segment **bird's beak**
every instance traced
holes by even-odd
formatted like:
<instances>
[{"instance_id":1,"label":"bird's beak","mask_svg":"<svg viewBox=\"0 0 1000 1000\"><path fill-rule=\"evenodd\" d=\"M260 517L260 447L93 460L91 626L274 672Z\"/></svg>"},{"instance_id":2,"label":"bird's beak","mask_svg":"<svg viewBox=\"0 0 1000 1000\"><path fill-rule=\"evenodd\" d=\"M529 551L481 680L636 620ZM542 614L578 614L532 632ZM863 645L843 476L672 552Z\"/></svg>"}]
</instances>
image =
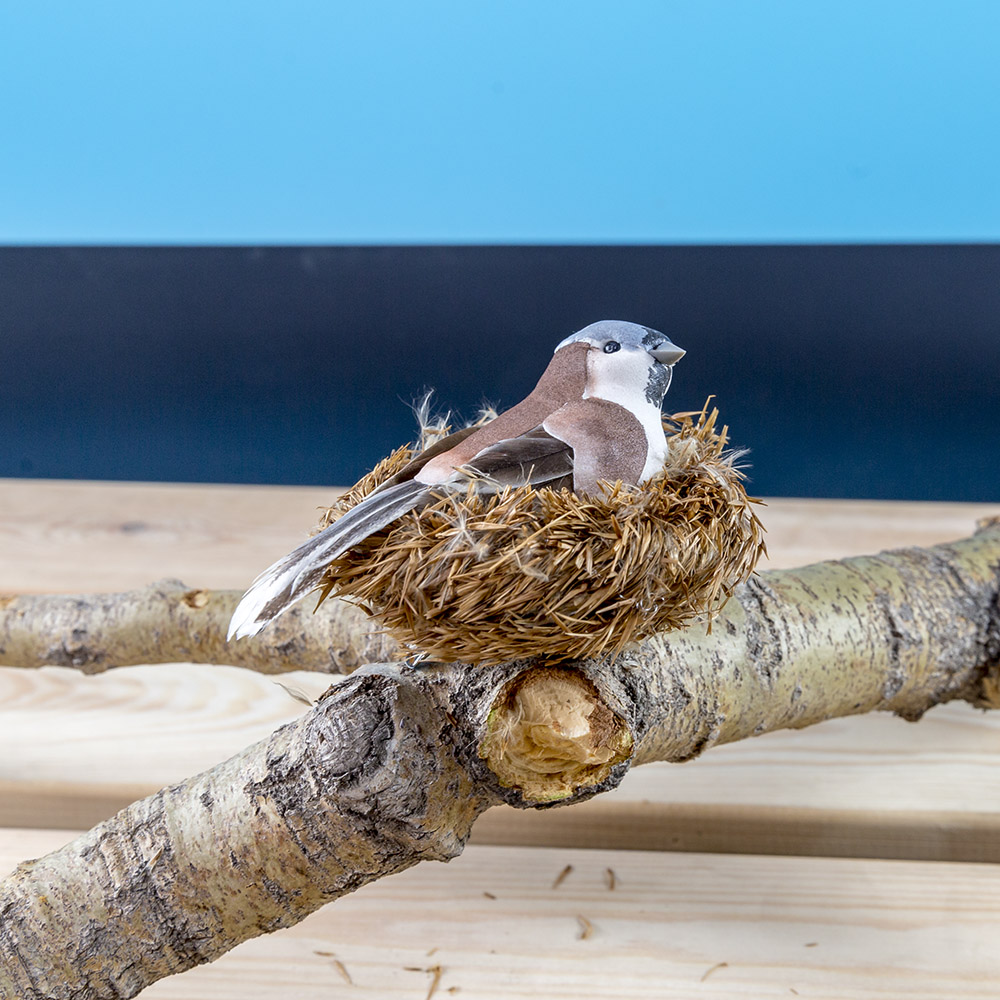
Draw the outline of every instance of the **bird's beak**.
<instances>
[{"instance_id":1,"label":"bird's beak","mask_svg":"<svg viewBox=\"0 0 1000 1000\"><path fill-rule=\"evenodd\" d=\"M684 356L686 352L667 341L654 349L649 350L649 352L655 360L667 366L671 366L678 362Z\"/></svg>"}]
</instances>

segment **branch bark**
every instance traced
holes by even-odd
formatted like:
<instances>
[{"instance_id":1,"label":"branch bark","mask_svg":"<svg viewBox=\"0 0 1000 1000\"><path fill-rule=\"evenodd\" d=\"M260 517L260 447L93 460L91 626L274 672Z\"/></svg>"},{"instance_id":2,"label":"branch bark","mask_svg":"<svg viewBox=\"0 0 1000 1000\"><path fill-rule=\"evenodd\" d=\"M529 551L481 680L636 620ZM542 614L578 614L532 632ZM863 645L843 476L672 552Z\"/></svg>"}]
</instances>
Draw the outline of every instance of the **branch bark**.
<instances>
[{"instance_id":1,"label":"branch bark","mask_svg":"<svg viewBox=\"0 0 1000 1000\"><path fill-rule=\"evenodd\" d=\"M459 852L475 817L487 804L457 760L448 722L431 684L418 674L405 679L374 667L334 688L305 716L215 768L136 803L53 854L19 866L0 889L0 996L6 1000L57 1000L132 997L155 980L216 958L247 938L296 923L325 902L424 859L446 860Z\"/></svg>"},{"instance_id":2,"label":"branch bark","mask_svg":"<svg viewBox=\"0 0 1000 1000\"><path fill-rule=\"evenodd\" d=\"M357 607L344 601L326 601L313 615L307 601L291 608L258 637L227 644L228 623L241 595L239 591L196 589L176 580L164 580L139 589L118 593L82 595L0 595L0 666L31 668L54 664L91 674L126 665L185 662L235 665L270 675L301 669L343 675L364 664L392 659L399 653L398 645Z\"/></svg>"},{"instance_id":3,"label":"branch bark","mask_svg":"<svg viewBox=\"0 0 1000 1000\"><path fill-rule=\"evenodd\" d=\"M843 715L886 709L913 720L935 704L957 698L985 707L1000 707L1000 523L994 522L962 542L763 574L741 589L712 626L653 638L619 657L564 665L524 662L491 668L433 664L419 668L382 665L365 667L331 690L302 718L216 768L140 801L48 857L21 865L0 887L0 998L91 1000L133 996L156 979L212 959L249 937L294 923L324 902L424 859L446 860L460 852L477 815L501 801L522 807L578 801L615 786L632 763L688 760L712 745Z\"/></svg>"}]
</instances>

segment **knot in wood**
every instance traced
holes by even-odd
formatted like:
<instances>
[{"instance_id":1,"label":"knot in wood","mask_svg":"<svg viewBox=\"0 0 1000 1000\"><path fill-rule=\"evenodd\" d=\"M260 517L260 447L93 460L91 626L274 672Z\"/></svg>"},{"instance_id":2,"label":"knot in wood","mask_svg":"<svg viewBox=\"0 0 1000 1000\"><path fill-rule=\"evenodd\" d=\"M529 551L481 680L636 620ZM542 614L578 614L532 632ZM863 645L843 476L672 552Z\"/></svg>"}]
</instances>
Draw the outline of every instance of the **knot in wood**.
<instances>
[{"instance_id":1,"label":"knot in wood","mask_svg":"<svg viewBox=\"0 0 1000 1000\"><path fill-rule=\"evenodd\" d=\"M614 767L631 756L635 738L623 720L605 704L593 683L579 670L541 666L518 675L497 698L487 719L487 733L478 751L505 788L518 788L525 803L536 804L559 801L605 781Z\"/></svg>"}]
</instances>

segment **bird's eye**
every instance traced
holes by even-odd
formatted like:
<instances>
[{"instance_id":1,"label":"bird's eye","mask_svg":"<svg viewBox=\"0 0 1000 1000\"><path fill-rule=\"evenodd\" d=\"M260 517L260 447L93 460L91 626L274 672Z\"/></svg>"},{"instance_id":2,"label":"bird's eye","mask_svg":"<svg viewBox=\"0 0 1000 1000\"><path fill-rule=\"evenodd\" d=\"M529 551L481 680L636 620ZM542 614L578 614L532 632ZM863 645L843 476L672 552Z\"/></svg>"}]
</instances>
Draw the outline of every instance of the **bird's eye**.
<instances>
[{"instance_id":1,"label":"bird's eye","mask_svg":"<svg viewBox=\"0 0 1000 1000\"><path fill-rule=\"evenodd\" d=\"M603 349L604 353L610 354L619 351L621 347L620 343L614 341L610 341L604 344Z\"/></svg>"}]
</instances>

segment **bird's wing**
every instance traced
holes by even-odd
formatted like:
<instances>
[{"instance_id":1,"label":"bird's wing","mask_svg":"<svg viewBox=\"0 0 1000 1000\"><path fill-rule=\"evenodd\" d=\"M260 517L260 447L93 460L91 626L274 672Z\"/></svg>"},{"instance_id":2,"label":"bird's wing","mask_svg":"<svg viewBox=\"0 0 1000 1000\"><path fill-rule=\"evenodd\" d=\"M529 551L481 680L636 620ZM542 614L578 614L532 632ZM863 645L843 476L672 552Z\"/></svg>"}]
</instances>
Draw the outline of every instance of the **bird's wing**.
<instances>
[{"instance_id":1,"label":"bird's wing","mask_svg":"<svg viewBox=\"0 0 1000 1000\"><path fill-rule=\"evenodd\" d=\"M489 493L506 486L535 485L561 486L571 484L573 465L572 450L566 443L537 427L525 434L499 442L482 450L447 483L430 486L412 480L398 481L407 469L412 476L421 466L418 459L430 457L426 451L394 478L375 490L328 527L262 572L241 599L231 620L228 638L252 636L307 593L319 585L329 564L355 545L409 511L424 506L434 491L462 489L472 477L479 491ZM432 448L439 454L454 446L456 435L451 435Z\"/></svg>"},{"instance_id":2,"label":"bird's wing","mask_svg":"<svg viewBox=\"0 0 1000 1000\"><path fill-rule=\"evenodd\" d=\"M600 490L599 481L621 481L635 484L639 482L648 451L646 432L641 422L630 410L612 401L592 397L581 400L571 401L549 415L542 426L558 440L564 440L574 454L573 490L578 493L597 495Z\"/></svg>"},{"instance_id":3,"label":"bird's wing","mask_svg":"<svg viewBox=\"0 0 1000 1000\"><path fill-rule=\"evenodd\" d=\"M377 489L381 491L405 481L410 480L432 459L438 455L450 450L459 444L478 430L477 426L470 426L445 436L423 450L394 475L382 483Z\"/></svg>"},{"instance_id":4,"label":"bird's wing","mask_svg":"<svg viewBox=\"0 0 1000 1000\"><path fill-rule=\"evenodd\" d=\"M228 639L255 635L267 624L319 584L329 564L353 546L407 512L425 503L429 492L428 487L409 480L371 494L333 523L262 572L241 599L231 620Z\"/></svg>"},{"instance_id":5,"label":"bird's wing","mask_svg":"<svg viewBox=\"0 0 1000 1000\"><path fill-rule=\"evenodd\" d=\"M521 435L500 441L482 450L459 470L483 480L481 489L485 492L504 487L525 485L557 487L570 484L573 471L573 450L567 443L547 432L541 425Z\"/></svg>"}]
</instances>

